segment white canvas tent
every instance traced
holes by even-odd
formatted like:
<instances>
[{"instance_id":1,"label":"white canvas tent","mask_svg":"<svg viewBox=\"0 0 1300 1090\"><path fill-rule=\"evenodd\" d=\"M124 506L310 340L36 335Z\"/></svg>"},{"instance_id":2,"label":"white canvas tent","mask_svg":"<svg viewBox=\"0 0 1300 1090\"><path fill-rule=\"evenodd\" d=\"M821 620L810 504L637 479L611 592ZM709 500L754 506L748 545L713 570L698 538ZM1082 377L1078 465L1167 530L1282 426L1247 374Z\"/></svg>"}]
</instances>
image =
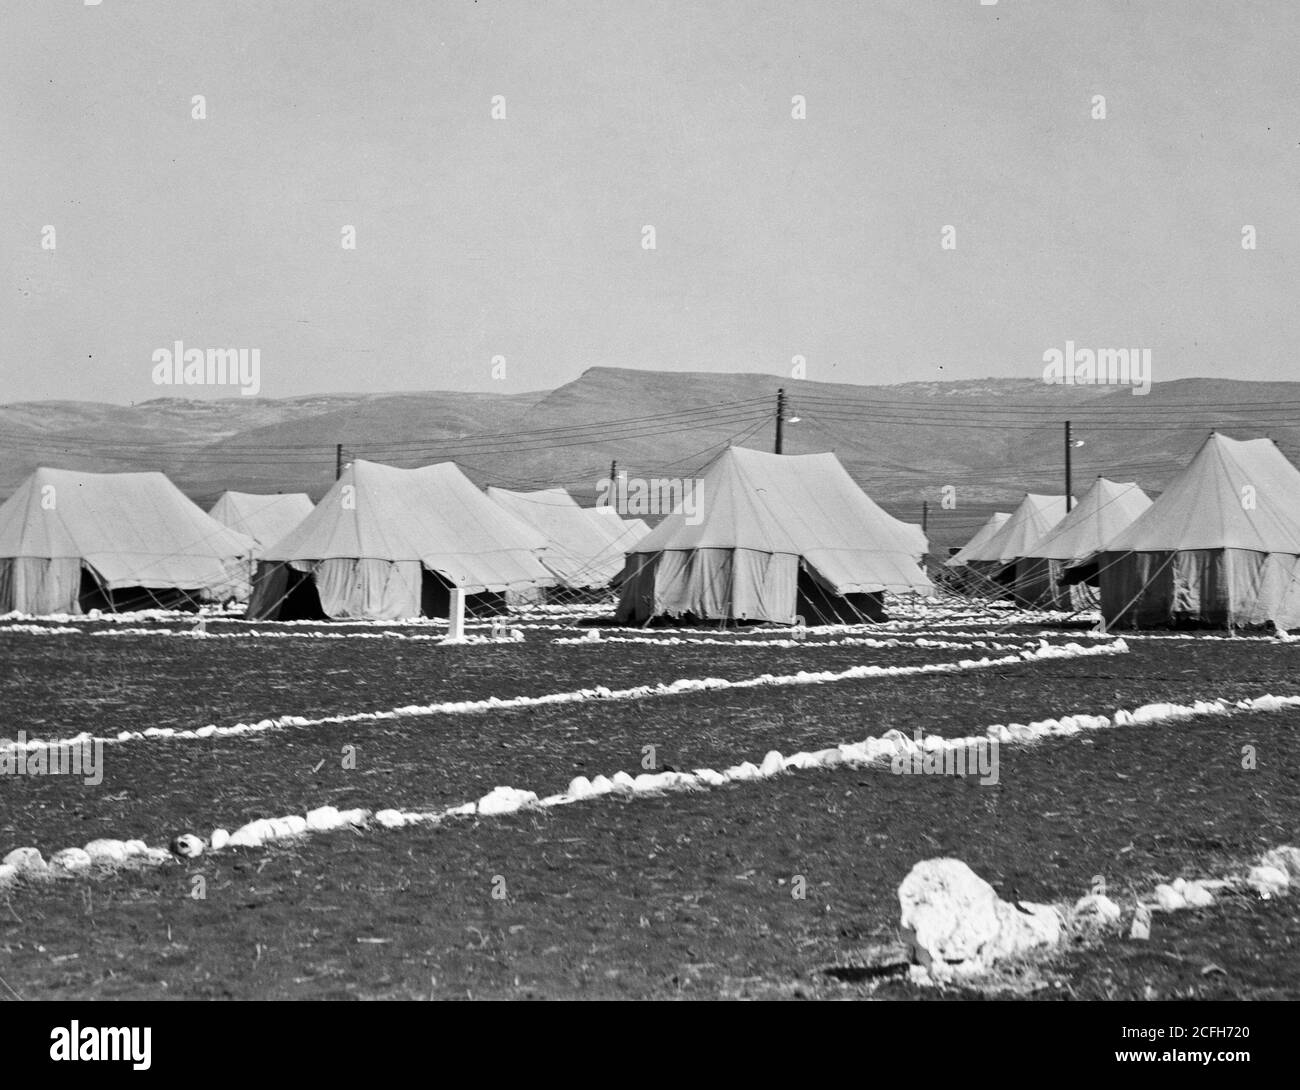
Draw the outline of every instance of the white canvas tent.
<instances>
[{"instance_id":1,"label":"white canvas tent","mask_svg":"<svg viewBox=\"0 0 1300 1090\"><path fill-rule=\"evenodd\" d=\"M218 499L209 512L217 521L254 539L260 550L277 542L297 526L312 511L313 505L306 493L260 494L226 491Z\"/></svg>"},{"instance_id":2,"label":"white canvas tent","mask_svg":"<svg viewBox=\"0 0 1300 1090\"><path fill-rule=\"evenodd\" d=\"M1008 519L981 545L966 548L965 563L974 577L985 581L988 586L1001 588L1000 593L1023 606L1039 608L1068 608L1071 603L1069 591L1059 585L1059 564L1055 569L1046 561L1026 559L1030 551L1066 514L1066 497L1027 493Z\"/></svg>"},{"instance_id":3,"label":"white canvas tent","mask_svg":"<svg viewBox=\"0 0 1300 1090\"><path fill-rule=\"evenodd\" d=\"M31 614L74 613L97 607L112 610L179 605L220 596L247 563L255 544L251 539L219 523L184 496L166 476L158 472L102 474L38 468L0 508L0 612L18 611Z\"/></svg>"},{"instance_id":4,"label":"white canvas tent","mask_svg":"<svg viewBox=\"0 0 1300 1090\"><path fill-rule=\"evenodd\" d=\"M1272 623L1285 630L1300 625L1300 472L1269 439L1240 441L1212 433L1187 466L1150 507L1095 556L1105 624L1144 627L1184 623L1234 626Z\"/></svg>"},{"instance_id":5,"label":"white canvas tent","mask_svg":"<svg viewBox=\"0 0 1300 1090\"><path fill-rule=\"evenodd\" d=\"M209 512L217 521L253 539L255 546L253 554L221 595L235 601L246 602L250 596L253 576L257 560L267 547L286 535L312 511L312 503L305 493L265 495L228 491L221 495Z\"/></svg>"},{"instance_id":6,"label":"white canvas tent","mask_svg":"<svg viewBox=\"0 0 1300 1090\"><path fill-rule=\"evenodd\" d=\"M1151 506L1151 500L1136 483L1117 483L1100 476L1069 513L1024 554L1026 558L1037 558L1072 564L1099 552Z\"/></svg>"},{"instance_id":7,"label":"white canvas tent","mask_svg":"<svg viewBox=\"0 0 1300 1090\"><path fill-rule=\"evenodd\" d=\"M554 578L538 559L547 542L543 535L486 498L452 462L405 470L359 459L347 467L326 496L293 531L265 551L257 569L248 615L261 619L322 615L334 619L395 619L448 615L453 591L473 596L502 595L507 591L554 584ZM479 598L483 608L498 599Z\"/></svg>"},{"instance_id":8,"label":"white canvas tent","mask_svg":"<svg viewBox=\"0 0 1300 1090\"><path fill-rule=\"evenodd\" d=\"M880 618L883 591L930 593L933 588L917 562L915 534L873 502L849 476L833 453L784 457L731 446L712 463L697 486L701 493L661 522L631 551L617 616L621 623L643 623L658 617L791 623L800 615L810 622Z\"/></svg>"},{"instance_id":9,"label":"white canvas tent","mask_svg":"<svg viewBox=\"0 0 1300 1090\"><path fill-rule=\"evenodd\" d=\"M606 587L624 566L623 549L615 546L614 527L604 520L596 521L562 488L528 492L518 492L489 486L487 496L511 514L532 526L545 536L547 543L540 556L542 562L556 578L557 586L579 590Z\"/></svg>"},{"instance_id":10,"label":"white canvas tent","mask_svg":"<svg viewBox=\"0 0 1300 1090\"><path fill-rule=\"evenodd\" d=\"M989 541L1001 528L1012 515L1008 512L994 512L963 547L945 563L950 567L959 567L968 563L973 552L977 551Z\"/></svg>"}]
</instances>

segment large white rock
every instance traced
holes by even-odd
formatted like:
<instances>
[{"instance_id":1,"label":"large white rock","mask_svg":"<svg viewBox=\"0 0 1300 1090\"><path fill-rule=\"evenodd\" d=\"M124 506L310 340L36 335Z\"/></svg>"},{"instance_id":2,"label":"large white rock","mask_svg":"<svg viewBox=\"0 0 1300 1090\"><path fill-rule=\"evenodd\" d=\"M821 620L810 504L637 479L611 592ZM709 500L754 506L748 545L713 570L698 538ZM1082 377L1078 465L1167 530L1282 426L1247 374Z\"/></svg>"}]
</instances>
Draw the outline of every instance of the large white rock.
<instances>
[{"instance_id":1,"label":"large white rock","mask_svg":"<svg viewBox=\"0 0 1300 1090\"><path fill-rule=\"evenodd\" d=\"M47 866L46 862L39 851L33 847L22 847L11 851L2 859L5 865L13 866L17 872L43 872Z\"/></svg>"},{"instance_id":2,"label":"large white rock","mask_svg":"<svg viewBox=\"0 0 1300 1090\"><path fill-rule=\"evenodd\" d=\"M535 792L503 786L498 786L478 801L477 810L480 815L496 815L514 812L526 806L536 804L538 797Z\"/></svg>"},{"instance_id":3,"label":"large white rock","mask_svg":"<svg viewBox=\"0 0 1300 1090\"><path fill-rule=\"evenodd\" d=\"M15 879L18 875L19 871L14 865L6 863L0 863L0 887L2 887Z\"/></svg>"},{"instance_id":4,"label":"large white rock","mask_svg":"<svg viewBox=\"0 0 1300 1090\"><path fill-rule=\"evenodd\" d=\"M211 834L210 845L212 851L220 851L229 845L230 841L230 833L225 828L218 828Z\"/></svg>"},{"instance_id":5,"label":"large white rock","mask_svg":"<svg viewBox=\"0 0 1300 1090\"><path fill-rule=\"evenodd\" d=\"M997 960L1057 944L1061 934L1061 917L1052 906L1003 903L992 887L964 863L955 859L935 859L918 863L900 885L901 927L913 960L926 969L933 980L984 972Z\"/></svg>"}]
</instances>

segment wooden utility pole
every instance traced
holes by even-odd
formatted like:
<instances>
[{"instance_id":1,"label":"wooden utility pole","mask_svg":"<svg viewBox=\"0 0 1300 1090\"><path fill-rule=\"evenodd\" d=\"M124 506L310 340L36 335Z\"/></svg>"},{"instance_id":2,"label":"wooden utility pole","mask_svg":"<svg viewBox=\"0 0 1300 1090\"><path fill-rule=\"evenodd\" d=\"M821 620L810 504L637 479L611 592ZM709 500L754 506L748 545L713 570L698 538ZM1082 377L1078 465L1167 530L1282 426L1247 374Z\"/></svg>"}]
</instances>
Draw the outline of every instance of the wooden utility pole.
<instances>
[{"instance_id":1,"label":"wooden utility pole","mask_svg":"<svg viewBox=\"0 0 1300 1090\"><path fill-rule=\"evenodd\" d=\"M1067 514L1071 508L1072 484L1072 451L1071 422L1067 420L1064 427L1065 453L1065 502Z\"/></svg>"},{"instance_id":2,"label":"wooden utility pole","mask_svg":"<svg viewBox=\"0 0 1300 1090\"><path fill-rule=\"evenodd\" d=\"M774 453L783 455L784 422L785 416L785 392L783 388L779 388L777 394Z\"/></svg>"},{"instance_id":3,"label":"wooden utility pole","mask_svg":"<svg viewBox=\"0 0 1300 1090\"><path fill-rule=\"evenodd\" d=\"M340 443L336 445L336 470L335 477L337 481L341 476L343 465L343 445Z\"/></svg>"}]
</instances>

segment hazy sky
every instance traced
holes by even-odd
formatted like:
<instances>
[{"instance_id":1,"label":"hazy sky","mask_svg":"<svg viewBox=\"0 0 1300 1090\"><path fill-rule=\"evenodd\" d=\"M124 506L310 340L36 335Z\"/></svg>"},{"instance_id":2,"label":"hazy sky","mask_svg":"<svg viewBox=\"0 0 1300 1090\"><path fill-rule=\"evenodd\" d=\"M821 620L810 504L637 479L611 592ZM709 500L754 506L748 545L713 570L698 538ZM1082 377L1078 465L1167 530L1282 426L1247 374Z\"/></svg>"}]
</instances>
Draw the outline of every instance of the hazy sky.
<instances>
[{"instance_id":1,"label":"hazy sky","mask_svg":"<svg viewBox=\"0 0 1300 1090\"><path fill-rule=\"evenodd\" d=\"M232 391L154 386L152 352L168 346L260 348L263 395L443 388L515 391L555 387L592 365L788 373L793 355L807 358L807 378L867 383L1041 373L1044 350L1065 343L1152 348L1154 377L1299 378L1300 4L1293 0L883 0L746 2L323 0L5 0L0 39L0 402L46 398L130 401L165 395L228 396ZM193 95L206 96L207 120L191 118ZM1258 249L1242 249L1244 224L1258 229ZM956 251L940 248L943 226L956 227ZM806 96L806 120L791 118L793 95ZM357 227L357 249L342 248L341 228ZM43 226L55 226L57 249L41 249ZM493 95L505 96L506 120L491 118ZM1106 96L1106 120L1092 119L1095 94ZM642 226L654 225L657 249L643 249Z\"/></svg>"}]
</instances>

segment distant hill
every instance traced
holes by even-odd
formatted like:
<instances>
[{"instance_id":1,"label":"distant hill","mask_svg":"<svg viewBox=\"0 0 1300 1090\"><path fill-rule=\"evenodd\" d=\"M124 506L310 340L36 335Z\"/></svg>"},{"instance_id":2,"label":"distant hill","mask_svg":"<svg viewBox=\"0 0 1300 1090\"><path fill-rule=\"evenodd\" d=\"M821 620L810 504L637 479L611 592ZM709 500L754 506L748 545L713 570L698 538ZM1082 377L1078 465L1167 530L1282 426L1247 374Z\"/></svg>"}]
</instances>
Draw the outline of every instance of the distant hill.
<instances>
[{"instance_id":1,"label":"distant hill","mask_svg":"<svg viewBox=\"0 0 1300 1090\"><path fill-rule=\"evenodd\" d=\"M773 375L660 372L595 367L555 391L507 395L455 392L326 395L278 400L234 397L217 400L158 399L130 406L77 402L36 402L0 406L0 496L7 496L36 465L104 471L160 469L205 508L226 488L257 492L304 490L319 499L334 477L336 443L346 454L406 466L454 458L477 483L527 489L560 483L589 504L613 460L633 476L686 476L697 472L730 441L771 450L776 390L784 386L788 399L785 452L834 451L867 492L898 516L919 522L923 500L930 504L930 535L938 547L961 544L993 509L1009 510L1026 491L1061 493L1063 486L1063 420L1070 419L1083 446L1074 449L1074 494L1081 495L1098 473L1158 492L1214 427L1240 439L1270 434L1294 460L1300 452L1300 383L1261 383L1198 378L1155 384L1145 397L1123 388L1050 386L1032 380L997 379L862 386L792 380ZM951 485L956 508L943 508L944 488Z\"/></svg>"}]
</instances>

